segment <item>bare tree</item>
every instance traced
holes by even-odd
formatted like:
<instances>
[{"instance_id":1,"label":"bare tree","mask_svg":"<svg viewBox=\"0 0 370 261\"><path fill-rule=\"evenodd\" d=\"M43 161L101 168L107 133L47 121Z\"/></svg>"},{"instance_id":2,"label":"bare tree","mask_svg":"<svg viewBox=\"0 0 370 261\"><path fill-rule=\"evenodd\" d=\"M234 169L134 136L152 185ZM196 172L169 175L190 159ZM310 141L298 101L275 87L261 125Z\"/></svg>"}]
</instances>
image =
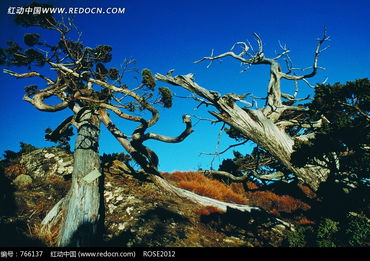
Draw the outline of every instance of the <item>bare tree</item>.
<instances>
[{"instance_id":1,"label":"bare tree","mask_svg":"<svg viewBox=\"0 0 370 261\"><path fill-rule=\"evenodd\" d=\"M267 58L264 53L262 40L258 34L254 34L258 48L255 51L249 42L236 42L229 51L216 56L212 50L211 56L203 58L195 62L210 61L209 66L215 61L227 57L231 57L246 66L246 71L250 66L261 65L270 66L270 78L267 88L264 106L258 109L254 104L256 100L249 90L245 90L244 94L239 95L232 93L222 95L218 92L202 87L195 82L193 74L172 76L173 69L166 75L156 74L155 78L160 81L184 88L194 94L194 99L202 104L213 107L217 110L209 111L217 120L225 123L241 133L243 137L254 142L268 152L282 164L289 172L294 174L300 181L305 183L315 190L317 190L321 182L326 180L329 172L329 168L320 162L314 165L307 165L303 167L297 167L292 164L291 159L295 140L306 141L314 135L313 129L320 127L327 119L323 116L319 121L311 122L299 120L308 112L306 107L302 106L300 102L309 98L297 98L299 82L303 82L311 87L314 87L306 80L316 75L319 69L318 61L321 53L329 47L322 47L329 39L325 29L323 35L319 40L314 53L312 66L304 69L294 68L287 47L280 44L281 52L273 58ZM295 90L293 94L283 93L280 85L283 79L293 81L295 85ZM215 172L215 174L231 177L230 173ZM281 65L281 59L287 66L285 73ZM238 53L233 51L238 47L242 50ZM270 175L274 177L281 176L280 173ZM303 75L297 75L300 70ZM249 98L251 102L245 101ZM235 181L241 178L234 178ZM303 73L308 70L308 73Z\"/></svg>"},{"instance_id":2,"label":"bare tree","mask_svg":"<svg viewBox=\"0 0 370 261\"><path fill-rule=\"evenodd\" d=\"M7 69L3 72L17 78L40 78L45 85L44 89L34 85L26 87L23 99L33 105L36 109L46 112L55 112L63 110L70 110L71 116L66 119L54 130L48 130L46 138L52 141L66 142L73 126L78 130L74 152L74 164L71 189L65 197L55 205L42 222L44 229L49 229L54 226L60 226L58 241L58 246L86 246L93 245L98 234L98 225L101 220L101 206L102 195L99 186L101 171L99 153L100 122L102 122L131 156L145 171L154 175L160 175L157 168L158 158L154 151L143 144L148 140L154 140L170 143L177 143L183 141L192 131L191 117L184 115L182 119L185 125L184 131L178 137L169 137L147 131L158 122L160 114L154 105L161 104L165 107L171 107L172 99L170 90L166 88L156 88L154 79L148 69L142 70L142 79L134 89L123 83L124 77L134 60L126 60L123 64L121 70L105 67L104 63L111 62L111 46L101 45L94 48L83 46L80 38L74 41L66 37L75 27L72 21L58 22L52 17L47 15L32 16L33 21L26 17L18 16L18 23L25 26L38 26L56 34L56 39L60 38L55 45L43 42L38 34L26 34L23 42L31 48L25 50L17 43L8 41L8 48L1 49L1 63L10 66L27 66L30 72L18 73ZM109 112L118 116L120 120L134 122L138 125L129 136L120 130L113 122ZM49 102L48 98L59 99L57 103ZM43 66L43 70L34 70L34 66ZM149 119L140 115L149 115Z\"/></svg>"}]
</instances>

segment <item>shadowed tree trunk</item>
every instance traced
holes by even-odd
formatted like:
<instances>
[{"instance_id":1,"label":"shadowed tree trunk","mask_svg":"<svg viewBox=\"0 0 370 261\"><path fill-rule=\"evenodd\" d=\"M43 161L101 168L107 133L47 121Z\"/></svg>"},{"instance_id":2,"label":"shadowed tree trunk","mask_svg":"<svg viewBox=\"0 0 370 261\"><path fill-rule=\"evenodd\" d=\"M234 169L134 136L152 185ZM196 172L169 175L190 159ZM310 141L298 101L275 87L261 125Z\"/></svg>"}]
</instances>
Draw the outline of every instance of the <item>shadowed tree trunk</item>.
<instances>
[{"instance_id":1,"label":"shadowed tree trunk","mask_svg":"<svg viewBox=\"0 0 370 261\"><path fill-rule=\"evenodd\" d=\"M74 167L72 175L72 185L70 190L65 199L63 207L64 216L58 240L58 246L89 246L93 245L92 240L96 238L98 220L99 220L100 197L99 188L99 177L92 180L86 180L86 176L94 171L100 171L100 163L98 149L98 144L100 129L100 121L91 109L86 109L81 112L77 120L78 126L78 132L74 154Z\"/></svg>"}]
</instances>

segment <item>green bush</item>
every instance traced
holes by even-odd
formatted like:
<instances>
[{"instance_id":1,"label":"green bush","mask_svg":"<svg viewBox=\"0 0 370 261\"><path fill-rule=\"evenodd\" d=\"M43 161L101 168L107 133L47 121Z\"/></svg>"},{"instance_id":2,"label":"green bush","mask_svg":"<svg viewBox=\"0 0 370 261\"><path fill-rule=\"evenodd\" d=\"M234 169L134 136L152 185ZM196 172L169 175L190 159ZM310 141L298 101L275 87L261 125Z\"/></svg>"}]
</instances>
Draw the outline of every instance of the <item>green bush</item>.
<instances>
[{"instance_id":1,"label":"green bush","mask_svg":"<svg viewBox=\"0 0 370 261\"><path fill-rule=\"evenodd\" d=\"M321 247L335 247L336 245L335 240L335 236L339 229L338 224L339 226L339 222L336 222L328 218L326 218L320 222L317 229L316 234L316 246Z\"/></svg>"},{"instance_id":2,"label":"green bush","mask_svg":"<svg viewBox=\"0 0 370 261\"><path fill-rule=\"evenodd\" d=\"M289 247L305 247L310 245L310 241L313 233L314 232L313 227L309 226L298 226L295 231L289 231L286 235L283 245Z\"/></svg>"},{"instance_id":3,"label":"green bush","mask_svg":"<svg viewBox=\"0 0 370 261\"><path fill-rule=\"evenodd\" d=\"M25 143L21 142L20 143L20 148L21 148L19 152L20 154L24 154L29 153L33 151L38 149L38 148L30 144Z\"/></svg>"},{"instance_id":4,"label":"green bush","mask_svg":"<svg viewBox=\"0 0 370 261\"><path fill-rule=\"evenodd\" d=\"M295 231L287 233L283 245L289 247L308 247L312 246L321 247L360 247L369 246L370 238L370 220L364 215L350 212L347 216L345 220L338 222L328 218L322 219L316 227L308 226L298 226Z\"/></svg>"},{"instance_id":5,"label":"green bush","mask_svg":"<svg viewBox=\"0 0 370 261\"><path fill-rule=\"evenodd\" d=\"M346 224L345 231L345 236L346 242L349 246L353 247L357 247L366 246L366 241L368 241L370 236L370 225L369 220L367 217L360 215L352 213L348 213L350 214L346 217L348 218L348 223Z\"/></svg>"}]
</instances>

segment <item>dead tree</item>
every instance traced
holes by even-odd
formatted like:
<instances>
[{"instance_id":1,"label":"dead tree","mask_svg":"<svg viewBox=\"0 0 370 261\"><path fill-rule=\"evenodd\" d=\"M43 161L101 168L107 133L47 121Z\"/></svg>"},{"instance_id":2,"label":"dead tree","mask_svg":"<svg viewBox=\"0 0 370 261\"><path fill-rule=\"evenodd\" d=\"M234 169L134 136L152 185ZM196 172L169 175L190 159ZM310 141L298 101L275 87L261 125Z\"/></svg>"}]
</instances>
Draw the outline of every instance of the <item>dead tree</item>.
<instances>
[{"instance_id":1,"label":"dead tree","mask_svg":"<svg viewBox=\"0 0 370 261\"><path fill-rule=\"evenodd\" d=\"M280 44L281 53L272 58L267 58L264 53L262 40L258 34L254 34L259 49L255 50L249 42L238 42L234 44L230 51L215 56L212 51L211 55L195 62L210 61L210 66L213 61L228 57L234 58L247 68L251 66L260 65L270 66L270 79L266 90L265 105L259 109L253 106L253 102L247 102L246 98L253 98L249 90L243 90L243 95L229 94L222 95L218 92L202 87L195 82L193 74L172 76L173 70L165 75L159 74L154 75L157 80L181 87L196 95L195 99L208 106L212 106L216 109L208 112L218 120L225 123L240 132L243 137L252 141L268 152L301 181L309 185L312 189L317 190L321 182L326 180L329 170L326 166L318 162L314 165L307 165L303 167L296 167L291 162L291 156L295 140L305 141L314 135L313 129L320 127L325 119L324 115L319 121L311 122L301 122L298 117L307 113L307 108L298 103L308 98L297 98L298 88L298 83L302 81L313 87L307 79L316 75L319 69L318 60L321 53L328 48L322 46L329 38L324 30L323 36L318 41L313 57L313 62L311 67L303 69L293 68L287 47ZM283 79L295 82L295 90L293 94L283 93L280 85ZM280 63L280 59L284 61L287 66L285 73ZM239 54L233 51L238 47L242 48ZM302 75L297 74L298 70L303 71ZM308 69L308 73L304 74ZM294 132L290 131L294 128Z\"/></svg>"},{"instance_id":2,"label":"dead tree","mask_svg":"<svg viewBox=\"0 0 370 261\"><path fill-rule=\"evenodd\" d=\"M99 190L100 175L102 171L100 166L99 149L100 123L102 122L131 156L145 171L154 175L158 175L158 158L154 151L143 144L148 140L155 140L168 143L177 143L183 141L192 131L192 125L190 116L184 115L183 120L185 127L182 133L176 137L169 137L147 131L158 122L160 115L156 105L161 104L165 107L170 107L172 101L171 92L165 88L156 89L154 78L148 69L142 70L142 79L134 89L123 83L124 76L133 60L126 60L123 64L121 70L113 68L107 69L104 64L111 61L111 46L101 45L94 48L83 46L82 42L78 39L74 41L67 38L68 33L75 27L72 21L64 22L57 22L53 17L46 15L35 15L30 22L27 17L19 17L21 25L30 26L39 26L54 34L59 41L56 45L51 45L41 41L39 34L26 34L24 40L25 44L30 48L25 50L20 44L13 42L8 42L8 47L1 49L1 63L10 66L28 66L29 72L25 73L18 73L7 69L3 72L17 78L40 78L46 87L40 88L34 84L25 88L26 93L23 98L37 109L46 112L55 112L68 109L72 114L56 128L48 131L46 138L52 141L63 141L66 135L70 135L72 126L78 130L74 152L74 164L71 189L65 197L55 205L42 222L44 229L49 229L54 226L60 226L58 241L58 246L92 246L98 234L98 225L101 220L101 208L102 194ZM138 125L129 135L119 130L110 117L109 113L117 115L120 120L134 122ZM48 98L60 99L58 103L49 104ZM144 112L149 112L149 119L144 117ZM35 65L39 70L34 70Z\"/></svg>"}]
</instances>

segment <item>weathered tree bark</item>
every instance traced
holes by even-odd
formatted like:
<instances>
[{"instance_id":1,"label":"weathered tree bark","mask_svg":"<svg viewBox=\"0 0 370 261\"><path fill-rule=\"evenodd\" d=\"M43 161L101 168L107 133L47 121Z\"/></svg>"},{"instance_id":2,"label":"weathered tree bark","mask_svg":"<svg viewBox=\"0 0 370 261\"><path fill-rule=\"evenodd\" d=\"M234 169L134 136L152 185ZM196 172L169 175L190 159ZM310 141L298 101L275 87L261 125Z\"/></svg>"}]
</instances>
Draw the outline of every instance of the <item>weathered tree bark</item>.
<instances>
[{"instance_id":1,"label":"weathered tree bark","mask_svg":"<svg viewBox=\"0 0 370 261\"><path fill-rule=\"evenodd\" d=\"M222 104L223 109L227 114L226 118L224 115L215 112L211 112L214 116L240 131L244 135L257 144L262 147L277 159L299 179L304 183L309 185L312 189L317 190L321 182L326 180L330 170L321 166L307 165L302 168L295 167L291 162L291 157L293 150L294 140L283 131L276 126L270 119L266 118L262 112L258 110L244 110L235 105L232 108L226 104Z\"/></svg>"},{"instance_id":2,"label":"weathered tree bark","mask_svg":"<svg viewBox=\"0 0 370 261\"><path fill-rule=\"evenodd\" d=\"M230 95L221 96L216 92L208 90L198 85L193 79L193 75L191 74L173 77L169 75L156 74L156 79L165 82L182 87L196 94L205 99L207 103L212 105L219 111L209 111L213 116L238 130L246 137L262 147L277 159L299 179L304 183L310 186L312 189L317 190L320 183L326 179L329 173L327 168L320 166L307 165L302 168L295 167L291 162L291 156L293 152L294 139L284 132L284 130L280 129L276 123L280 114L289 108L282 106L274 109L272 104L271 106L275 115L270 118L269 112L266 112L266 106L263 110L240 108L235 102L235 100L230 100ZM275 88L272 85L271 89Z\"/></svg>"},{"instance_id":3,"label":"weathered tree bark","mask_svg":"<svg viewBox=\"0 0 370 261\"><path fill-rule=\"evenodd\" d=\"M100 206L101 195L99 191L99 177L92 180L83 179L93 171L100 171L100 162L98 148L98 143L100 131L100 122L96 114L91 109L82 109L76 120L78 124L78 132L74 154L74 167L72 175L72 183L71 188L64 200L62 210L64 213L58 240L58 246L90 246L94 244L94 240L96 240Z\"/></svg>"},{"instance_id":4,"label":"weathered tree bark","mask_svg":"<svg viewBox=\"0 0 370 261\"><path fill-rule=\"evenodd\" d=\"M217 111L209 112L219 120L238 130L244 137L254 142L267 151L278 160L301 181L309 185L312 189L317 190L320 183L326 180L329 174L329 168L325 163L317 161L315 165L307 165L303 167L296 167L291 162L294 140L307 140L312 137L312 132L315 128L320 127L325 117L317 121L313 121L308 124L302 124L294 118L289 118L289 112L306 113L307 109L295 103L309 98L297 99L298 87L298 81L303 81L311 87L315 87L308 83L307 79L315 76L318 70L323 68L318 66L318 59L321 53L329 47L322 48L323 43L330 39L324 28L323 36L319 39L314 54L312 66L305 69L294 68L288 55L290 51L284 46L280 44L282 52L273 58L267 58L264 53L262 41L258 34L254 34L258 45L258 50L254 50L249 42L238 42L234 44L230 51L214 56L212 50L211 57L204 57L195 63L209 60L211 65L213 61L227 57L231 57L237 60L247 67L243 71L247 70L250 66L259 65L270 66L270 77L266 94L264 107L252 109L253 105L243 100L250 94L239 95L231 93L223 95L200 86L194 81L192 74L172 76L173 70L169 71L166 76L159 74L154 75L157 80L181 87L199 96L196 100L204 104L215 107ZM293 95L281 92L281 79L295 81L295 90ZM289 126L293 126L304 133L304 129L312 131L306 135L294 134L290 135L284 130ZM284 58L287 68L287 73L283 71L278 59ZM305 71L307 69L312 69L309 73L302 75L296 75L297 70ZM243 108L238 106L236 102L242 102L250 105ZM241 52L236 54L233 50L238 46L242 48ZM288 111L288 119L283 119L287 113Z\"/></svg>"}]
</instances>

